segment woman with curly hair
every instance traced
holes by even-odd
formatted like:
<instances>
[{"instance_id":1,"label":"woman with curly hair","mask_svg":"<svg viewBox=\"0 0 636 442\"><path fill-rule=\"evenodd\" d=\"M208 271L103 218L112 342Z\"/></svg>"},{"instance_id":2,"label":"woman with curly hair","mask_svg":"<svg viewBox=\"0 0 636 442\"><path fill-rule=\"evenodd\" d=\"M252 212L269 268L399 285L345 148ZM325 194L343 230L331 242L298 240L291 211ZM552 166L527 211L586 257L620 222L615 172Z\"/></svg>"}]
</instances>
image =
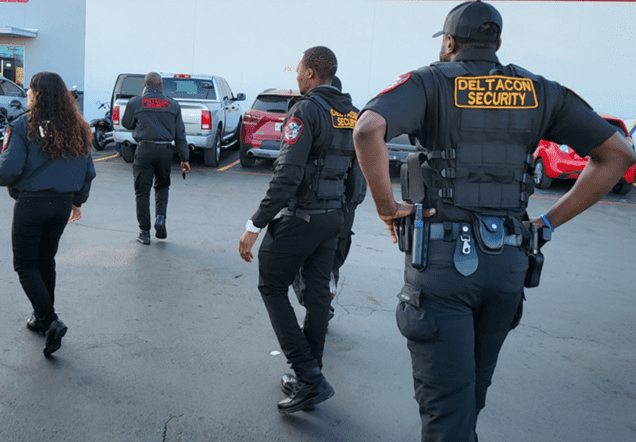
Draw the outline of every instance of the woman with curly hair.
<instances>
[{"instance_id":1,"label":"woman with curly hair","mask_svg":"<svg viewBox=\"0 0 636 442\"><path fill-rule=\"evenodd\" d=\"M90 151L92 135L90 127L82 116L64 82L58 74L50 72L39 72L32 77L28 94L30 112L14 120L6 130L0 158L0 186L8 186L9 193L15 200L12 230L12 244L15 270L18 274L20 282L33 307L33 314L27 321L27 328L46 335L44 353L47 357L60 348L62 337L67 333L67 327L58 317L54 308L54 296L56 275L55 262L59 241L67 223L81 219L81 205L87 200L92 180L96 175Z\"/></svg>"}]
</instances>

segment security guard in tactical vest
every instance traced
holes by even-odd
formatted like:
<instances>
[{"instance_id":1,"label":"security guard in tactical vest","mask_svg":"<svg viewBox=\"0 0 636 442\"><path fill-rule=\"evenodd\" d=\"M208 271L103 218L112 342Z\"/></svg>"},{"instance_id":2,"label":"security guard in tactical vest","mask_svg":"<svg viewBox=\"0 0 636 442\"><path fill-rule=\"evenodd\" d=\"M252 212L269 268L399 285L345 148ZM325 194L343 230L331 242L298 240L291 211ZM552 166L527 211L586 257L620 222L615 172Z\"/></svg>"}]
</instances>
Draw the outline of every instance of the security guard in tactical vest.
<instances>
[{"instance_id":1,"label":"security guard in tactical vest","mask_svg":"<svg viewBox=\"0 0 636 442\"><path fill-rule=\"evenodd\" d=\"M136 199L136 210L140 231L137 240L146 246L150 244L150 228L151 224L149 200L154 177L155 201L155 222L156 238L163 239L167 238L166 219L170 180L171 165L175 147L181 160L180 167L184 175L190 171L188 147L179 103L163 94L163 80L157 72L150 72L145 77L145 87L141 96L133 97L128 103L122 119L122 125L133 132L133 136L137 144L133 165L134 184Z\"/></svg>"},{"instance_id":2,"label":"security guard in tactical vest","mask_svg":"<svg viewBox=\"0 0 636 442\"><path fill-rule=\"evenodd\" d=\"M543 258L539 249L554 229L596 202L610 190L636 158L625 138L596 114L574 92L514 65L502 65L495 54L501 43L502 17L492 5L480 1L460 3L447 16L443 30L433 36L443 35L439 62L401 76L363 108L354 133L356 152L381 219L385 222L392 240L406 252L405 284L398 296L397 322L411 352L414 384L422 422L422 441L476 442L476 416L483 407L501 347L509 331L517 325L521 315L524 286L537 286ZM525 211L532 189L532 153L541 138L570 146L582 157L589 155L591 159L573 188L546 213L529 221ZM391 186L385 140L407 133L422 150L410 157L402 175L403 202L395 202Z\"/></svg>"},{"instance_id":3,"label":"security guard in tactical vest","mask_svg":"<svg viewBox=\"0 0 636 442\"><path fill-rule=\"evenodd\" d=\"M278 411L283 414L296 412L324 401L333 395L334 391L321 372L323 350L330 303L329 281L338 235L343 226L343 208L347 175L355 156L352 135L358 111L352 104L350 96L330 85L337 68L337 61L333 52L324 46L316 46L305 51L297 68L297 81L302 96L291 101L284 125L279 160L265 197L256 212L246 224L246 230L239 242L239 254L248 263L254 258L251 250L262 228L268 227L259 251L259 281L258 286L282 350L295 373L281 378L282 390L290 396L278 403ZM305 319L302 329L298 324L287 292L302 265L306 287L304 294Z\"/></svg>"},{"instance_id":4,"label":"security guard in tactical vest","mask_svg":"<svg viewBox=\"0 0 636 442\"><path fill-rule=\"evenodd\" d=\"M337 244L332 269L331 268L330 290L332 302L337 293L337 285L340 277L339 270L344 263L349 253L354 233L352 229L355 217L355 211L358 205L362 203L366 195L366 182L358 163L354 157L353 163L347 175L345 187L344 222L343 228L338 236ZM303 269L301 268L292 285L300 304L304 306L303 293L305 289L305 284L303 278ZM342 83L338 77L334 76L331 84L342 92ZM329 320L333 319L335 310L332 303L329 308Z\"/></svg>"}]
</instances>

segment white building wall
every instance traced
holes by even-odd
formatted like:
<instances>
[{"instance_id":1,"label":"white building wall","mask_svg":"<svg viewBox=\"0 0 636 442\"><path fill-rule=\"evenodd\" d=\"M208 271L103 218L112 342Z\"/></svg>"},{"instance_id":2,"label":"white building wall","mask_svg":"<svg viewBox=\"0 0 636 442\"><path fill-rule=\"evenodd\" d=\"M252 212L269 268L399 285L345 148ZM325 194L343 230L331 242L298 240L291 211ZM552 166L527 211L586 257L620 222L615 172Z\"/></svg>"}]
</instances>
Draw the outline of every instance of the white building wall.
<instances>
[{"instance_id":1,"label":"white building wall","mask_svg":"<svg viewBox=\"0 0 636 442\"><path fill-rule=\"evenodd\" d=\"M441 39L432 39L431 35L441 29L448 11L460 2L349 0L134 0L86 0L86 29L85 114L90 119L104 114L97 110L96 101L108 101L117 75L123 72L145 73L151 71L221 75L227 79L234 92L246 92L245 110L259 91L270 87L296 88L295 67L303 50L316 45L325 45L335 51L339 61L338 75L358 106L362 106L400 74L437 60ZM510 2L496 1L495 5L504 18L503 45L498 54L502 63L514 63L568 86L588 101L594 108L626 119L634 117L636 92L630 85L634 67L633 50L636 46L636 2Z\"/></svg>"}]
</instances>

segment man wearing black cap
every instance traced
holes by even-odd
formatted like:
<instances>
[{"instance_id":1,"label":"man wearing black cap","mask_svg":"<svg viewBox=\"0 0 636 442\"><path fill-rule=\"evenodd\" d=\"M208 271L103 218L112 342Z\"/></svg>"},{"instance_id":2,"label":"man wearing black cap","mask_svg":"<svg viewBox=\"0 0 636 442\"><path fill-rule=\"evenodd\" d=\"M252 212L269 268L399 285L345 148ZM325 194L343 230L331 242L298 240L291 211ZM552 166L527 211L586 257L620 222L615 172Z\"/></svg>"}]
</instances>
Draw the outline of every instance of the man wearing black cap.
<instances>
[{"instance_id":1,"label":"man wearing black cap","mask_svg":"<svg viewBox=\"0 0 636 442\"><path fill-rule=\"evenodd\" d=\"M465 2L452 9L441 31L433 36L443 35L439 62L403 75L365 106L354 132L355 150L381 219L385 222L391 238L406 252L405 284L400 293L397 315L398 327L407 340L411 354L415 391L422 421L422 441L476 442L476 416L483 407L501 347L509 331L517 325L521 315L524 284L529 287L537 285L542 261L539 232L547 234L589 207L609 191L628 167L636 161L636 156L624 137L597 115L573 91L515 65L502 65L495 54L501 43L502 17L492 5L482 2ZM565 195L547 212L529 220L526 211L528 196L533 192L532 153L541 138L570 146L580 155L591 157L572 190ZM418 155L410 156L402 184L404 201L395 202L390 181L386 141L405 133L424 147Z\"/></svg>"}]
</instances>

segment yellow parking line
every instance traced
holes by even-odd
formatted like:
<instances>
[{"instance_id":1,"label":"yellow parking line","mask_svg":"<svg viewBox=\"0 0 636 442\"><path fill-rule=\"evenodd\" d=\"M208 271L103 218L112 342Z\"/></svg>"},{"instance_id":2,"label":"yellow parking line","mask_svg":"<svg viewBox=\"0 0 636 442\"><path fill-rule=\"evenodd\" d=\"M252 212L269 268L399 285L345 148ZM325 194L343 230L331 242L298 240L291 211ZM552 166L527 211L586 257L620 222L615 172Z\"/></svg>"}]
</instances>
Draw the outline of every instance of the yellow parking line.
<instances>
[{"instance_id":1,"label":"yellow parking line","mask_svg":"<svg viewBox=\"0 0 636 442\"><path fill-rule=\"evenodd\" d=\"M118 154L114 154L114 155L104 157L92 160L95 162L103 161L106 160L115 158L119 156Z\"/></svg>"},{"instance_id":2,"label":"yellow parking line","mask_svg":"<svg viewBox=\"0 0 636 442\"><path fill-rule=\"evenodd\" d=\"M239 164L240 160L236 160L236 161L222 168L217 169L218 172L222 172L226 170L231 168L236 165Z\"/></svg>"}]
</instances>

